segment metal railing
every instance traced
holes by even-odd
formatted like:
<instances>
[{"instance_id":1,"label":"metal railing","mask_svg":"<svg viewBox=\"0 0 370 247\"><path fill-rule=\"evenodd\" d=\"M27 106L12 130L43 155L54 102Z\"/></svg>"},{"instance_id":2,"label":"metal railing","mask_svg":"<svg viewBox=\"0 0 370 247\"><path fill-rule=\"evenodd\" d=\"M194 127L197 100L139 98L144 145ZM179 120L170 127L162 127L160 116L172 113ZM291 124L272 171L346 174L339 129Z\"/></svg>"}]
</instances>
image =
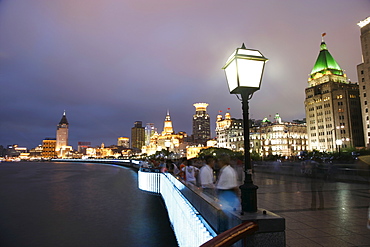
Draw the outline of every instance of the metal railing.
<instances>
[{"instance_id":1,"label":"metal railing","mask_svg":"<svg viewBox=\"0 0 370 247\"><path fill-rule=\"evenodd\" d=\"M186 198L181 192L184 186L183 184L169 173L163 173L159 172L159 169L141 168L138 172L138 182L139 189L149 192L161 195L165 203L170 221L180 247L184 246L191 247L197 247L216 236L215 232L200 214Z\"/></svg>"}]
</instances>

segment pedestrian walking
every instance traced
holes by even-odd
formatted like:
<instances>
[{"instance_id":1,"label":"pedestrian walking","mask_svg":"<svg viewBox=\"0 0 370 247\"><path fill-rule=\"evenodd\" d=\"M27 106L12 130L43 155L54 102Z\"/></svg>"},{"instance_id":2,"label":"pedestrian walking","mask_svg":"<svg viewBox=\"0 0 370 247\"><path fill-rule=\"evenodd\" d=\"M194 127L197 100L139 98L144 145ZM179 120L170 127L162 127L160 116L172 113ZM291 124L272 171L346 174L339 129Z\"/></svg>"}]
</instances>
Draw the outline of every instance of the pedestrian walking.
<instances>
[{"instance_id":1,"label":"pedestrian walking","mask_svg":"<svg viewBox=\"0 0 370 247\"><path fill-rule=\"evenodd\" d=\"M227 155L221 155L219 159L218 158L218 162L221 168L218 179L216 185L217 192L219 201L220 201L221 205L228 205L234 209L236 209L237 206L239 201L238 198L237 193L238 195L237 175L234 169L231 167L230 162L230 157Z\"/></svg>"},{"instance_id":2,"label":"pedestrian walking","mask_svg":"<svg viewBox=\"0 0 370 247\"><path fill-rule=\"evenodd\" d=\"M213 156L209 156L205 157L205 164L201 167L199 175L200 183L201 186L203 190L203 192L209 195L213 196L215 195L214 190L215 192L214 176L214 172L213 167L214 169L215 160Z\"/></svg>"}]
</instances>

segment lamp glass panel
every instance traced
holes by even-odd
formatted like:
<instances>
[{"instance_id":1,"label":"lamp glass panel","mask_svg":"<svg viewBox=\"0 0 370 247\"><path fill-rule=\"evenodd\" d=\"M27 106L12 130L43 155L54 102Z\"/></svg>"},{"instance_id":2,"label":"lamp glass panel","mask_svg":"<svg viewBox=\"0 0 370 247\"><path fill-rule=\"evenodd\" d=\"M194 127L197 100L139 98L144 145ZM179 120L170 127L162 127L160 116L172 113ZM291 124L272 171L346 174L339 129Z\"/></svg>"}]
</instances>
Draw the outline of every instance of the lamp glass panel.
<instances>
[{"instance_id":1,"label":"lamp glass panel","mask_svg":"<svg viewBox=\"0 0 370 247\"><path fill-rule=\"evenodd\" d=\"M230 92L232 92L237 86L238 88L238 84L237 71L236 60L233 60L228 66L225 70L226 75L229 88Z\"/></svg>"},{"instance_id":2,"label":"lamp glass panel","mask_svg":"<svg viewBox=\"0 0 370 247\"><path fill-rule=\"evenodd\" d=\"M261 53L260 52L256 50L252 50L238 49L238 54L252 56L263 57Z\"/></svg>"},{"instance_id":3,"label":"lamp glass panel","mask_svg":"<svg viewBox=\"0 0 370 247\"><path fill-rule=\"evenodd\" d=\"M238 67L239 79L240 86L245 87L255 88L259 88L260 87L261 77L263 72L264 62L264 61L253 60L239 59L238 59L237 63Z\"/></svg>"}]
</instances>

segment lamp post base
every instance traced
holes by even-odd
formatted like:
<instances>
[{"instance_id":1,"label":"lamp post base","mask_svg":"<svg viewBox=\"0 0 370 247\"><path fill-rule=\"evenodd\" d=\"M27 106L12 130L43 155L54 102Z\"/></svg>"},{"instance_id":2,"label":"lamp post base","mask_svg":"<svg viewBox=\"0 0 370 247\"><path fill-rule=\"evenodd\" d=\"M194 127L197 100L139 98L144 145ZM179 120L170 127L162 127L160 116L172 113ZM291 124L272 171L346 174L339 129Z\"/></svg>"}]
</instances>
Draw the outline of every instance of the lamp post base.
<instances>
[{"instance_id":1,"label":"lamp post base","mask_svg":"<svg viewBox=\"0 0 370 247\"><path fill-rule=\"evenodd\" d=\"M256 212L257 210L257 192L258 186L257 186L252 183L244 183L243 185L239 186L239 187L241 191L241 200L242 212Z\"/></svg>"}]
</instances>

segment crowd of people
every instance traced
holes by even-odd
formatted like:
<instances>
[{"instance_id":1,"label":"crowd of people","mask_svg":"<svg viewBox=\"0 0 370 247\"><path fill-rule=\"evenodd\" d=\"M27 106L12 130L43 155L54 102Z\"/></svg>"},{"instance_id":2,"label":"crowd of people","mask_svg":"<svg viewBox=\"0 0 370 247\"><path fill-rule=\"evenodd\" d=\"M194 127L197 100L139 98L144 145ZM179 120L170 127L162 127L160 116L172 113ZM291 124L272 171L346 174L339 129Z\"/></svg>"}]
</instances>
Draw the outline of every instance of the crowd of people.
<instances>
[{"instance_id":1,"label":"crowd of people","mask_svg":"<svg viewBox=\"0 0 370 247\"><path fill-rule=\"evenodd\" d=\"M212 198L219 201L220 205L227 205L235 209L239 204L239 188L238 188L242 181L242 174L241 170L243 169L242 162L237 159L231 159L227 154L221 155L217 158L213 156L207 156L203 158L198 158L188 159L184 158L178 161L166 160L165 159L156 161L152 160L143 163L143 167L151 167L160 169L161 172L168 172L181 179L190 186L195 186L200 189L203 193Z\"/></svg>"}]
</instances>

